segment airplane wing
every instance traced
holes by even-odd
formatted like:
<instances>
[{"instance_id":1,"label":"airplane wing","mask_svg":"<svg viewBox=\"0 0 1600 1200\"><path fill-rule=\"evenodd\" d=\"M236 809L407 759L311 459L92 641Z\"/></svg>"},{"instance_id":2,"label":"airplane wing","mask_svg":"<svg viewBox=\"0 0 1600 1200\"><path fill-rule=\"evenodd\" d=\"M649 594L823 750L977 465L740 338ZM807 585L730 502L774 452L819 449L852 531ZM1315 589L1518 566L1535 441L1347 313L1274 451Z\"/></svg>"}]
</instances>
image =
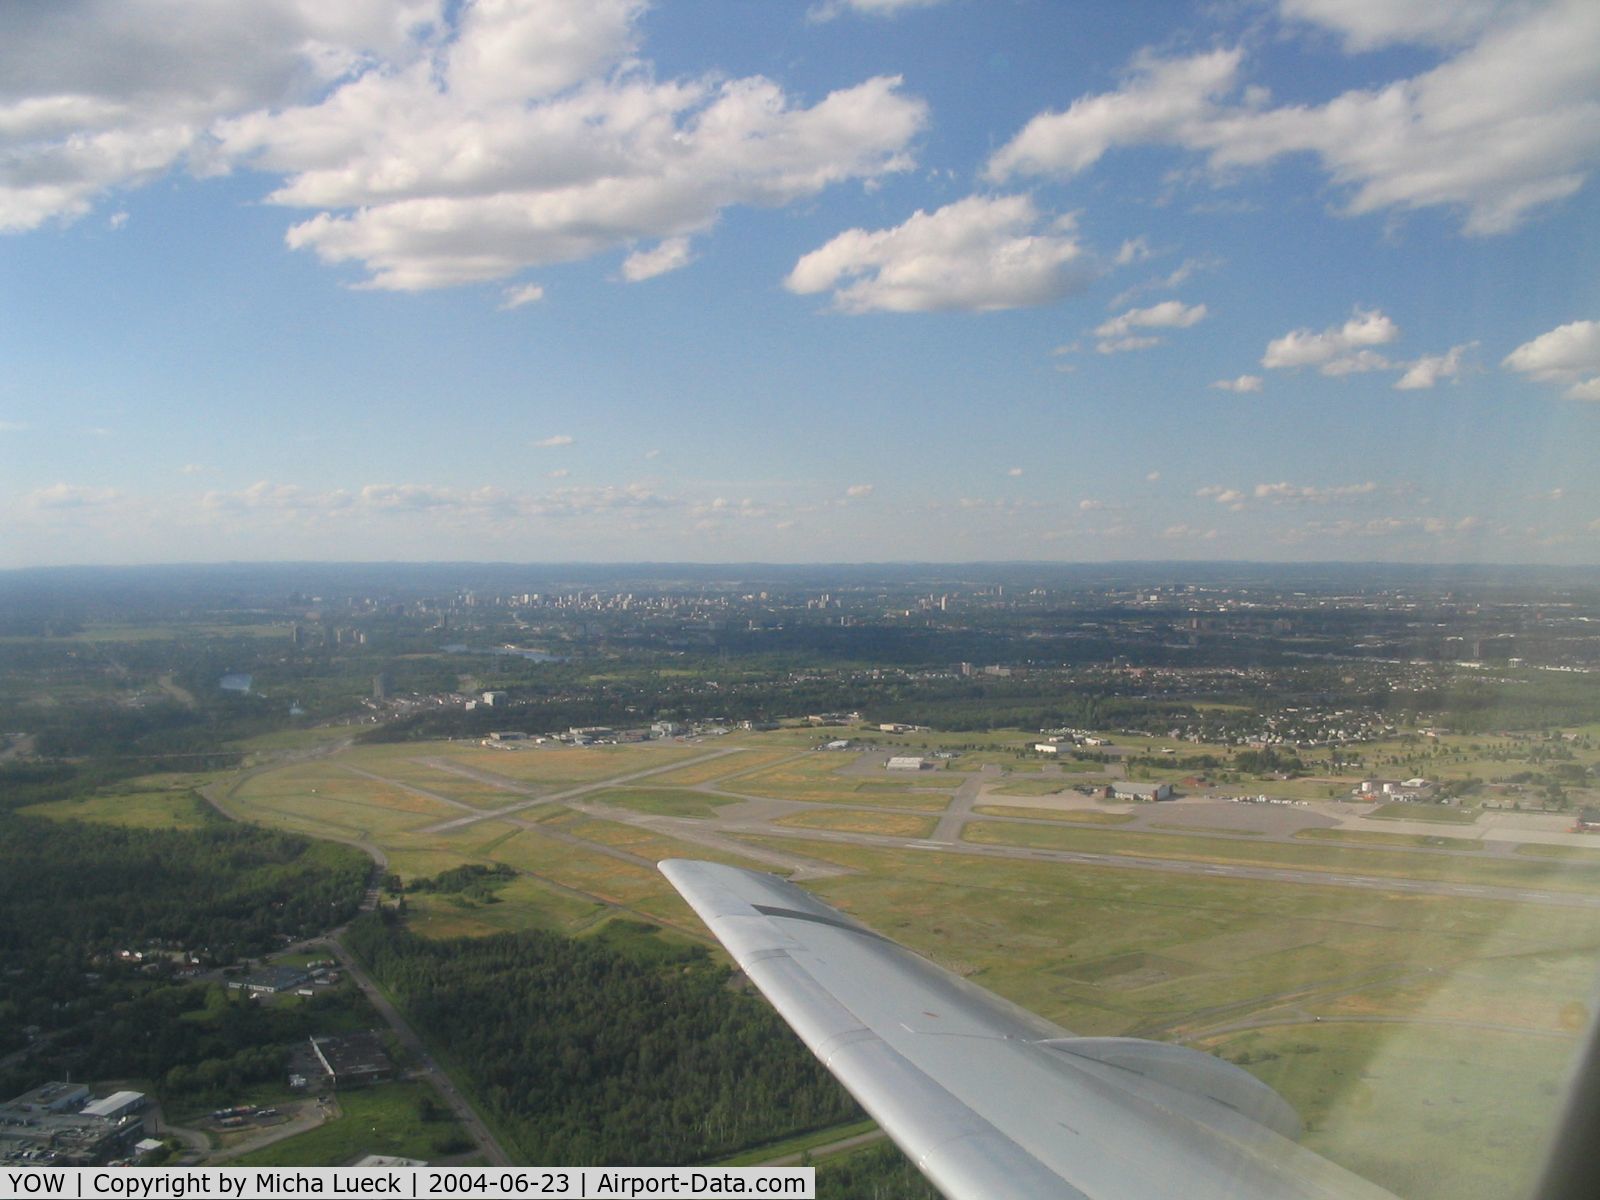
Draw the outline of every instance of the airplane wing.
<instances>
[{"instance_id":1,"label":"airplane wing","mask_svg":"<svg viewBox=\"0 0 1600 1200\"><path fill-rule=\"evenodd\" d=\"M706 862L667 860L659 867L803 1041L949 1200L998 1200L1005 1197L1060 1197L1080 1200L1394 1200L1392 1194L1296 1144L1301 1122L1286 1101L1242 1069L1196 1050L1138 1039L1075 1036L899 946L776 876Z\"/></svg>"}]
</instances>

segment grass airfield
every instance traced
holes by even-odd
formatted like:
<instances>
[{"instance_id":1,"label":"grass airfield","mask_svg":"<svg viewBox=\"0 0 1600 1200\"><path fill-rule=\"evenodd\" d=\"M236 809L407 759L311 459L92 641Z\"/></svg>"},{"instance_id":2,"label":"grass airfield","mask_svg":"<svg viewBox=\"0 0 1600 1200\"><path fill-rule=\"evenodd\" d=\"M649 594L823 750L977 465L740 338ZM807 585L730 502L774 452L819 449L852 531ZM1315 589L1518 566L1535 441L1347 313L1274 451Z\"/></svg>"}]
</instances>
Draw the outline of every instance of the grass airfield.
<instances>
[{"instance_id":1,"label":"grass airfield","mask_svg":"<svg viewBox=\"0 0 1600 1200\"><path fill-rule=\"evenodd\" d=\"M786 860L820 867L805 885L890 936L1078 1033L1175 1039L1232 1058L1280 1089L1309 1121L1308 1145L1414 1200L1503 1196L1524 1187L1584 1021L1600 954L1600 911L1466 895L1428 895L1118 867L1119 855L1185 864L1239 864L1583 893L1600 892L1596 849L1528 843L1520 854L1451 851L1463 830L1439 824L1438 836L1325 828L1300 838L1209 826L1204 806L1158 806L1179 827L1152 831L1149 806L1044 807L1085 779L1083 772L1049 772L1001 739L983 760L900 778L856 756L808 750L823 737L789 730L662 745L496 750L461 742L349 747L277 766L261 765L211 786L217 804L244 820L364 845L406 881L466 863L509 864L518 874L488 902L457 895L407 893L414 928L431 936L478 935L530 927L589 935L620 914L662 923L672 935L706 941L705 930L653 867L662 856L702 857L770 871ZM190 778L124 783L115 794L42 807L43 815L154 825L196 819ZM975 856L928 840L965 785L985 789L961 840L1001 847L1087 850L1105 857L1090 865ZM884 739L884 749L917 751L903 739Z\"/></svg>"}]
</instances>

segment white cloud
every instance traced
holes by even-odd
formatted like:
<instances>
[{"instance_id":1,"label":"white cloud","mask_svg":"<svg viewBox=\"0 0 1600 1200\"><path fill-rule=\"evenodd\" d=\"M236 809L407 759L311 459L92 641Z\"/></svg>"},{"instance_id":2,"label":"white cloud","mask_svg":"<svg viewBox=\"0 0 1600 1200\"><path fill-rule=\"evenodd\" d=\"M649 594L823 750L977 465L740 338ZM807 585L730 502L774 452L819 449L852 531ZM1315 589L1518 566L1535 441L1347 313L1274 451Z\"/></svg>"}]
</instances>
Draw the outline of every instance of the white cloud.
<instances>
[{"instance_id":1,"label":"white cloud","mask_svg":"<svg viewBox=\"0 0 1600 1200\"><path fill-rule=\"evenodd\" d=\"M1216 108L1215 101L1234 89L1242 54L1240 50L1219 50L1187 59L1161 60L1145 53L1136 58L1122 88L1115 92L1078 98L1065 112L1036 115L1012 141L993 154L985 170L990 181L1001 182L1016 175L1073 175L1088 168L1113 146L1168 141L1186 143L1200 138Z\"/></svg>"},{"instance_id":2,"label":"white cloud","mask_svg":"<svg viewBox=\"0 0 1600 1200\"><path fill-rule=\"evenodd\" d=\"M1600 12L1592 0L1551 0L1547 3L1386 4L1379 0L1288 0L1284 15L1316 21L1343 34L1350 48L1361 49L1408 40L1448 46L1445 61L1418 75L1340 94L1325 102L1270 106L1265 90L1243 85L1241 50L1220 49L1183 59L1137 56L1121 88L1077 99L1065 112L1040 113L990 159L988 174L995 182L1025 175L1072 175L1089 167L1114 146L1168 144L1204 155L1213 180L1290 155L1310 153L1346 194L1346 215L1441 206L1464 210L1463 227L1467 234L1496 234L1518 226L1534 209L1574 195L1600 160Z\"/></svg>"},{"instance_id":3,"label":"white cloud","mask_svg":"<svg viewBox=\"0 0 1600 1200\"><path fill-rule=\"evenodd\" d=\"M52 220L80 218L107 190L149 182L185 160L198 172L208 169L207 130L218 118L311 97L362 61L375 57L404 62L421 48L416 31L438 18L440 0L343 0L333 5L297 0L252 0L248 5L221 5L183 0L118 0L102 3L0 4L0 230L27 230Z\"/></svg>"},{"instance_id":4,"label":"white cloud","mask_svg":"<svg viewBox=\"0 0 1600 1200\"><path fill-rule=\"evenodd\" d=\"M1285 481L1274 483L1258 483L1253 490L1253 497L1280 505L1321 504L1355 500L1377 494L1379 490L1378 485L1372 481L1355 484L1320 487L1304 485L1293 485Z\"/></svg>"},{"instance_id":5,"label":"white cloud","mask_svg":"<svg viewBox=\"0 0 1600 1200\"><path fill-rule=\"evenodd\" d=\"M872 17L892 17L913 9L929 7L945 2L942 0L824 0L808 11L807 18L814 22L823 22L831 20L847 12L851 12Z\"/></svg>"},{"instance_id":6,"label":"white cloud","mask_svg":"<svg viewBox=\"0 0 1600 1200\"><path fill-rule=\"evenodd\" d=\"M1145 335L1134 335L1099 341L1096 346L1097 352L1104 355L1141 350L1153 347L1162 343L1161 337Z\"/></svg>"},{"instance_id":7,"label":"white cloud","mask_svg":"<svg viewBox=\"0 0 1600 1200\"><path fill-rule=\"evenodd\" d=\"M1145 477L1147 482L1156 482L1160 480L1162 476L1161 472L1158 470L1151 470Z\"/></svg>"},{"instance_id":8,"label":"white cloud","mask_svg":"<svg viewBox=\"0 0 1600 1200\"><path fill-rule=\"evenodd\" d=\"M622 266L623 277L630 282L640 282L684 267L692 261L688 238L684 237L667 238L650 250L635 251L628 256Z\"/></svg>"},{"instance_id":9,"label":"white cloud","mask_svg":"<svg viewBox=\"0 0 1600 1200\"><path fill-rule=\"evenodd\" d=\"M1407 365L1406 373L1393 385L1399 390L1431 389L1441 379L1453 379L1459 376L1463 353L1478 343L1474 342L1455 346L1443 355L1424 356Z\"/></svg>"},{"instance_id":10,"label":"white cloud","mask_svg":"<svg viewBox=\"0 0 1600 1200\"><path fill-rule=\"evenodd\" d=\"M1399 328L1382 311L1358 309L1342 326L1331 327L1319 333L1303 328L1269 342L1260 364L1267 369L1282 369L1315 365L1323 374L1337 375L1389 365L1367 348L1392 342L1399 336Z\"/></svg>"},{"instance_id":11,"label":"white cloud","mask_svg":"<svg viewBox=\"0 0 1600 1200\"><path fill-rule=\"evenodd\" d=\"M561 479L569 477L571 473L569 469L565 468L559 468L554 470L547 472L547 478L556 479Z\"/></svg>"},{"instance_id":12,"label":"white cloud","mask_svg":"<svg viewBox=\"0 0 1600 1200\"><path fill-rule=\"evenodd\" d=\"M1230 507L1238 508L1246 498L1245 493L1236 489L1217 485L1209 485L1199 489L1195 492L1196 497L1213 499L1219 504Z\"/></svg>"},{"instance_id":13,"label":"white cloud","mask_svg":"<svg viewBox=\"0 0 1600 1200\"><path fill-rule=\"evenodd\" d=\"M1144 348L1161 343L1161 338L1133 334L1133 330L1143 328L1189 328L1206 317L1208 308L1203 304L1187 306L1173 299L1143 309L1131 309L1099 325L1093 332L1101 340L1096 348L1103 354Z\"/></svg>"},{"instance_id":14,"label":"white cloud","mask_svg":"<svg viewBox=\"0 0 1600 1200\"><path fill-rule=\"evenodd\" d=\"M233 159L291 176L269 199L281 204L325 210L290 229L287 242L332 263L358 261L369 272L368 286L406 291L502 277L526 268L581 259L648 239L674 240L711 228L724 208L736 205L780 206L849 179L869 181L912 166L906 147L925 122L925 104L901 93L899 77L880 77L831 93L810 108L800 107L772 81L759 77L659 83L617 58L616 71L545 98L511 97L474 105L466 103L449 68L442 81L422 67L391 74L368 72L316 106L236 120L222 131L223 148Z\"/></svg>"},{"instance_id":15,"label":"white cloud","mask_svg":"<svg viewBox=\"0 0 1600 1200\"><path fill-rule=\"evenodd\" d=\"M709 228L730 205L781 205L850 179L868 182L912 166L907 147L926 119L926 106L889 77L870 79L803 107L762 76L657 81L639 54L638 22L645 0L401 0L255 0L241 8L194 0L123 0L106 4L0 5L0 228L23 229L82 215L105 190L148 182L183 162L202 174L246 167L282 177L269 201L315 212L288 231L288 245L365 269L367 286L405 291L506 278L528 268L580 259L646 240L672 241ZM634 259L634 270L665 264L663 259Z\"/></svg>"},{"instance_id":16,"label":"white cloud","mask_svg":"<svg viewBox=\"0 0 1600 1200\"><path fill-rule=\"evenodd\" d=\"M1215 540L1218 536L1218 531L1214 528L1204 529L1180 523L1169 526L1162 530L1158 536L1164 540Z\"/></svg>"},{"instance_id":17,"label":"white cloud","mask_svg":"<svg viewBox=\"0 0 1600 1200\"><path fill-rule=\"evenodd\" d=\"M502 302L499 307L502 311L511 310L542 300L545 294L543 287L537 284L522 285L504 288Z\"/></svg>"},{"instance_id":18,"label":"white cloud","mask_svg":"<svg viewBox=\"0 0 1600 1200\"><path fill-rule=\"evenodd\" d=\"M0 420L0 434L19 432L29 429L30 427L27 423L5 420Z\"/></svg>"},{"instance_id":19,"label":"white cloud","mask_svg":"<svg viewBox=\"0 0 1600 1200\"><path fill-rule=\"evenodd\" d=\"M1224 259L1209 255L1187 258L1166 275L1135 284L1125 289L1109 302L1108 308L1119 308L1130 302L1136 297L1147 292L1174 290L1201 271L1215 269L1224 264Z\"/></svg>"},{"instance_id":20,"label":"white cloud","mask_svg":"<svg viewBox=\"0 0 1600 1200\"><path fill-rule=\"evenodd\" d=\"M1106 510L1107 506L1103 500L1091 498L1087 498L1080 501L1078 505L1079 510L1085 512Z\"/></svg>"},{"instance_id":21,"label":"white cloud","mask_svg":"<svg viewBox=\"0 0 1600 1200\"><path fill-rule=\"evenodd\" d=\"M875 489L875 485L871 484L858 484L849 486L846 490L846 496L853 499L858 499L865 498L871 495Z\"/></svg>"},{"instance_id":22,"label":"white cloud","mask_svg":"<svg viewBox=\"0 0 1600 1200\"><path fill-rule=\"evenodd\" d=\"M1504 359L1502 366L1542 382L1569 385L1565 393L1568 398L1582 400L1600 400L1600 321L1579 320L1559 326L1516 348Z\"/></svg>"},{"instance_id":23,"label":"white cloud","mask_svg":"<svg viewBox=\"0 0 1600 1200\"><path fill-rule=\"evenodd\" d=\"M532 443L536 448L553 448L569 446L575 444L575 438L569 435L559 434L549 436L538 440Z\"/></svg>"},{"instance_id":24,"label":"white cloud","mask_svg":"<svg viewBox=\"0 0 1600 1200\"><path fill-rule=\"evenodd\" d=\"M1024 469L1021 467L1013 467L1007 470L1007 476L1015 478L1020 477L1024 475Z\"/></svg>"},{"instance_id":25,"label":"white cloud","mask_svg":"<svg viewBox=\"0 0 1600 1200\"><path fill-rule=\"evenodd\" d=\"M1153 256L1146 237L1140 236L1123 242L1114 258L1115 265L1121 266L1143 261Z\"/></svg>"},{"instance_id":26,"label":"white cloud","mask_svg":"<svg viewBox=\"0 0 1600 1200\"><path fill-rule=\"evenodd\" d=\"M1050 303L1081 285L1087 277L1080 245L1060 220L1040 230L1042 218L1027 195L988 198L975 195L929 213L919 210L897 228L873 231L853 228L799 259L784 285L800 295L833 290L833 308L845 312L987 311Z\"/></svg>"},{"instance_id":27,"label":"white cloud","mask_svg":"<svg viewBox=\"0 0 1600 1200\"><path fill-rule=\"evenodd\" d=\"M1263 381L1261 376L1243 374L1233 379L1216 380L1208 386L1214 389L1238 393L1253 393L1262 391Z\"/></svg>"},{"instance_id":28,"label":"white cloud","mask_svg":"<svg viewBox=\"0 0 1600 1200\"><path fill-rule=\"evenodd\" d=\"M1342 34L1346 47L1353 52L1367 51L1399 43L1456 44L1481 34L1506 7L1502 0L1454 0L1450 4L1424 0L1420 3L1406 3L1399 0L1279 0L1284 17L1306 21Z\"/></svg>"},{"instance_id":29,"label":"white cloud","mask_svg":"<svg viewBox=\"0 0 1600 1200\"><path fill-rule=\"evenodd\" d=\"M646 451L643 456L647 460L652 460L660 457L662 451L658 448L653 448Z\"/></svg>"},{"instance_id":30,"label":"white cloud","mask_svg":"<svg viewBox=\"0 0 1600 1200\"><path fill-rule=\"evenodd\" d=\"M25 507L36 510L58 510L101 507L111 504L119 498L119 494L114 488L59 483L33 490L23 496L22 502Z\"/></svg>"}]
</instances>

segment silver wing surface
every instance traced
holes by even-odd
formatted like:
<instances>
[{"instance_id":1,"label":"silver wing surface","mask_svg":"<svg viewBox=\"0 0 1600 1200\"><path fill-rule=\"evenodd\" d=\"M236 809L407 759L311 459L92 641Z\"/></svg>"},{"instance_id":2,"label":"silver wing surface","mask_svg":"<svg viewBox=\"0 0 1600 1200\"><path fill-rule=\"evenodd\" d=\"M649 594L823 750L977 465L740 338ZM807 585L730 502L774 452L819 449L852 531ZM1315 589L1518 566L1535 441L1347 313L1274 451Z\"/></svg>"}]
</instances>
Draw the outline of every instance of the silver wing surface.
<instances>
[{"instance_id":1,"label":"silver wing surface","mask_svg":"<svg viewBox=\"0 0 1600 1200\"><path fill-rule=\"evenodd\" d=\"M1232 1064L1191 1049L1138 1039L1077 1037L908 951L778 877L706 862L667 860L659 867L790 1026L949 1200L997 1200L1004 1197L1064 1197L1079 1200L1395 1200L1389 1193L1296 1144L1301 1122L1275 1091Z\"/></svg>"}]
</instances>

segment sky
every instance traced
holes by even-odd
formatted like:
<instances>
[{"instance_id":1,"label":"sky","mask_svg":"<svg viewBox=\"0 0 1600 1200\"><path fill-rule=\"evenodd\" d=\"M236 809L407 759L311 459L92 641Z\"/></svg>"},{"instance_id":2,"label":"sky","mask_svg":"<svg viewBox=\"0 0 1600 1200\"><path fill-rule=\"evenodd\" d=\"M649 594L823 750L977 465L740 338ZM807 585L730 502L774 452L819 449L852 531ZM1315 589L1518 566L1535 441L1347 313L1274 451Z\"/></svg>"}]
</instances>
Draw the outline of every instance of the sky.
<instances>
[{"instance_id":1,"label":"sky","mask_svg":"<svg viewBox=\"0 0 1600 1200\"><path fill-rule=\"evenodd\" d=\"M249 560L744 561L1203 560L1600 563L1600 7L1591 0L1120 0L339 0L55 0L0 6L0 567Z\"/></svg>"}]
</instances>

